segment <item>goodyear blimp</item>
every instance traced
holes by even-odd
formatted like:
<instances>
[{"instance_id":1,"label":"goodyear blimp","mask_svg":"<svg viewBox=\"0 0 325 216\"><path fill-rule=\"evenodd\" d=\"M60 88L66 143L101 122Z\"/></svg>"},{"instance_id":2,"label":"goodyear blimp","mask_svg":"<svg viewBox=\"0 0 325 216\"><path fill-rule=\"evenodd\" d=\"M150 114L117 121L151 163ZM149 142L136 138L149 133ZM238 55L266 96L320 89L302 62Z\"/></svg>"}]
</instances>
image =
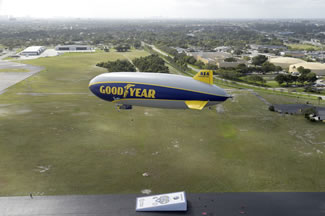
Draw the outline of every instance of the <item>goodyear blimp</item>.
<instances>
[{"instance_id":1,"label":"goodyear blimp","mask_svg":"<svg viewBox=\"0 0 325 216\"><path fill-rule=\"evenodd\" d=\"M212 106L225 101L230 97L224 90L218 87L213 84L213 71L203 70L196 74L193 78L179 75L156 73L128 72L115 72L102 74L92 79L89 84L89 88L95 95L104 100L116 103L119 109L130 109L134 106L139 106L163 108L178 109L192 109L201 110L205 107Z\"/></svg>"}]
</instances>

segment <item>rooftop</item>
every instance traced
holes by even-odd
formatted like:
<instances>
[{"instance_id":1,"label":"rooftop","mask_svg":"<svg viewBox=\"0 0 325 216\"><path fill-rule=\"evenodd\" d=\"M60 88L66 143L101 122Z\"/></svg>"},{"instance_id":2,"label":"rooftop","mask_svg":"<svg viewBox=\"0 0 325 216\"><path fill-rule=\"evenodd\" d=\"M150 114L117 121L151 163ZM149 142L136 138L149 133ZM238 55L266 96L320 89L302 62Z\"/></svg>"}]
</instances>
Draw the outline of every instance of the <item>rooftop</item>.
<instances>
[{"instance_id":1,"label":"rooftop","mask_svg":"<svg viewBox=\"0 0 325 216\"><path fill-rule=\"evenodd\" d=\"M30 47L29 47L22 51L23 52L37 52L41 49L45 49L44 48L43 46L32 46Z\"/></svg>"},{"instance_id":2,"label":"rooftop","mask_svg":"<svg viewBox=\"0 0 325 216\"><path fill-rule=\"evenodd\" d=\"M210 59L221 58L226 58L231 57L231 54L223 52L193 52L192 55L195 56L201 56L203 58L207 58L205 59L212 58Z\"/></svg>"}]
</instances>

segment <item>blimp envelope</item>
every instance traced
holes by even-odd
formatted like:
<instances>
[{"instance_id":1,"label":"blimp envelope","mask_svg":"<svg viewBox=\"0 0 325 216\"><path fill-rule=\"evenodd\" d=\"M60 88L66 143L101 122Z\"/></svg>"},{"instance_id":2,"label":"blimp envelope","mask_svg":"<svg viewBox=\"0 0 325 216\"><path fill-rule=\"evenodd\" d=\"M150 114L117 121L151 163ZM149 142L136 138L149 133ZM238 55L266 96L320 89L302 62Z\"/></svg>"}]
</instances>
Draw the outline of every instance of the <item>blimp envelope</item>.
<instances>
[{"instance_id":1,"label":"blimp envelope","mask_svg":"<svg viewBox=\"0 0 325 216\"><path fill-rule=\"evenodd\" d=\"M187 211L187 203L186 196L185 192L178 192L174 193L156 195L152 196L140 197L137 198L136 207L136 211Z\"/></svg>"}]
</instances>

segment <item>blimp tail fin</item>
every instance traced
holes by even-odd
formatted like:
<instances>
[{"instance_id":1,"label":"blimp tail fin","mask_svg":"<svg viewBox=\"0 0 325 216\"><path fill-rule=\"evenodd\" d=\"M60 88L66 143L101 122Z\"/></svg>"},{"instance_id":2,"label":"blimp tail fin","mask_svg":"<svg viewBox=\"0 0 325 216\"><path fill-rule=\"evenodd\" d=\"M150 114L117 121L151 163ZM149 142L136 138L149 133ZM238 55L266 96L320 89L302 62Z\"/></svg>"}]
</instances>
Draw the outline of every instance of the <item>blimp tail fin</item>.
<instances>
[{"instance_id":1,"label":"blimp tail fin","mask_svg":"<svg viewBox=\"0 0 325 216\"><path fill-rule=\"evenodd\" d=\"M201 110L205 107L208 102L209 101L185 101L185 102L189 109L192 109Z\"/></svg>"},{"instance_id":2,"label":"blimp tail fin","mask_svg":"<svg viewBox=\"0 0 325 216\"><path fill-rule=\"evenodd\" d=\"M211 84L213 84L213 71L211 70L200 70L193 78L196 80L206 83Z\"/></svg>"}]
</instances>

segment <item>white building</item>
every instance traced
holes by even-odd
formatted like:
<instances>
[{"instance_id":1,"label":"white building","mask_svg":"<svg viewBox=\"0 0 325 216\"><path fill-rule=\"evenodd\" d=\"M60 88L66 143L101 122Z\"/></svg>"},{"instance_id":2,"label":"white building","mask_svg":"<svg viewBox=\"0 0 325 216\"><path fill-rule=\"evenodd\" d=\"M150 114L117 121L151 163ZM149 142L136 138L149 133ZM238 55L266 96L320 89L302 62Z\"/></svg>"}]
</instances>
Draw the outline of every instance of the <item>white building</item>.
<instances>
[{"instance_id":1,"label":"white building","mask_svg":"<svg viewBox=\"0 0 325 216\"><path fill-rule=\"evenodd\" d=\"M95 49L91 46L87 45L60 45L55 48L57 50L55 51L62 52L93 52L94 50Z\"/></svg>"},{"instance_id":2,"label":"white building","mask_svg":"<svg viewBox=\"0 0 325 216\"><path fill-rule=\"evenodd\" d=\"M35 56L39 55L45 51L46 49L45 47L41 46L33 46L29 47L24 50L20 53L20 55L29 56Z\"/></svg>"}]
</instances>

